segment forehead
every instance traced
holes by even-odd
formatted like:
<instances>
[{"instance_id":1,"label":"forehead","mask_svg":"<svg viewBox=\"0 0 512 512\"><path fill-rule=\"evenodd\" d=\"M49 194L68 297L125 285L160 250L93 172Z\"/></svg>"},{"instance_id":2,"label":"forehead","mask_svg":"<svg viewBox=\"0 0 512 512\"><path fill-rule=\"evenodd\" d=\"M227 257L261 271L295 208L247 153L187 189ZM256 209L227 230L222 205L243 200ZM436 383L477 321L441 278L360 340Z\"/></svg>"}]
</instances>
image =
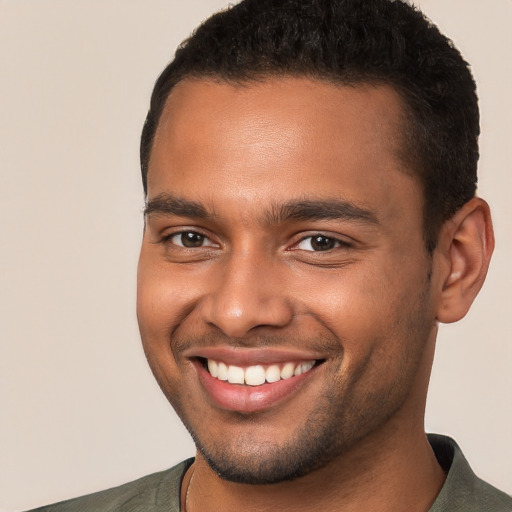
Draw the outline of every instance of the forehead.
<instances>
[{"instance_id":1,"label":"forehead","mask_svg":"<svg viewBox=\"0 0 512 512\"><path fill-rule=\"evenodd\" d=\"M400 134L404 123L402 101L391 86L366 84L354 86L340 86L330 82L301 78L283 77L260 81L237 83L199 79L186 79L177 84L167 99L155 136L154 147L172 138L176 145L185 140L188 145L196 144L202 149L218 147L219 138L224 145L230 142L225 136L236 131L238 136L230 140L237 144L239 138L246 139L265 133L268 142L293 146L301 136L327 142L318 147L319 152L327 149L332 153L333 147L325 147L332 139L328 134L339 136L340 149L347 147L353 137L348 136L351 132L358 137L361 144L369 144L372 149L400 151L402 138Z\"/></svg>"},{"instance_id":2,"label":"forehead","mask_svg":"<svg viewBox=\"0 0 512 512\"><path fill-rule=\"evenodd\" d=\"M299 78L283 78L238 84L208 80L186 80L178 84L169 96L156 133L149 167L148 184L149 199L163 192L171 192L180 196L200 195L204 201L211 199L218 203L233 201L233 195L243 196L248 208L252 199L260 201L264 197L278 203L293 197L297 199L311 196L330 199L332 195L363 205L377 198L386 201L404 183L410 188L416 186L401 159L402 103L397 93L389 86L340 86L330 83Z\"/></svg>"}]
</instances>

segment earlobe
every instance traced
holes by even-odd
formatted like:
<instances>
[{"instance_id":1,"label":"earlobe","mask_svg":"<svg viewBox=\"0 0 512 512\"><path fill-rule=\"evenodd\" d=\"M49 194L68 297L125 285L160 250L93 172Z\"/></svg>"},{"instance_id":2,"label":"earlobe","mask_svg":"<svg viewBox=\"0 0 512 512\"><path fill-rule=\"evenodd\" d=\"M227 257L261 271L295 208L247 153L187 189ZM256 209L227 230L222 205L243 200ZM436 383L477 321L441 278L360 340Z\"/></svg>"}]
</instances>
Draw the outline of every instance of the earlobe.
<instances>
[{"instance_id":1,"label":"earlobe","mask_svg":"<svg viewBox=\"0 0 512 512\"><path fill-rule=\"evenodd\" d=\"M465 316L484 282L494 247L494 237L489 206L485 201L479 198L474 198L468 202L450 219L443 226L441 235L444 255L448 262L447 271L443 279L443 285L437 310L437 318L440 322L447 323L456 322Z\"/></svg>"}]
</instances>

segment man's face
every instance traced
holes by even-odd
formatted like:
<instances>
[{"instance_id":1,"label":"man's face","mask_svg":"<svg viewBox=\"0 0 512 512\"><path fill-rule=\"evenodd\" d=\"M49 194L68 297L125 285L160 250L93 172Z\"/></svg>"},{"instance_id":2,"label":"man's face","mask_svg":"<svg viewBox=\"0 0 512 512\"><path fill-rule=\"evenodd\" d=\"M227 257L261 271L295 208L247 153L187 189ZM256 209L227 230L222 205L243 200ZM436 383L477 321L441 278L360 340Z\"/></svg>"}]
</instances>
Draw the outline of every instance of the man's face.
<instances>
[{"instance_id":1,"label":"man's face","mask_svg":"<svg viewBox=\"0 0 512 512\"><path fill-rule=\"evenodd\" d=\"M344 87L294 78L239 85L200 80L181 82L171 93L157 131L149 169L147 216L138 274L138 317L145 352L156 379L196 441L200 454L223 478L250 483L276 482L300 476L332 462L365 439L385 431L405 432L421 423L432 347L435 336L435 309L429 278L433 263L423 247L421 188L400 162L400 100L389 87Z\"/></svg>"}]
</instances>

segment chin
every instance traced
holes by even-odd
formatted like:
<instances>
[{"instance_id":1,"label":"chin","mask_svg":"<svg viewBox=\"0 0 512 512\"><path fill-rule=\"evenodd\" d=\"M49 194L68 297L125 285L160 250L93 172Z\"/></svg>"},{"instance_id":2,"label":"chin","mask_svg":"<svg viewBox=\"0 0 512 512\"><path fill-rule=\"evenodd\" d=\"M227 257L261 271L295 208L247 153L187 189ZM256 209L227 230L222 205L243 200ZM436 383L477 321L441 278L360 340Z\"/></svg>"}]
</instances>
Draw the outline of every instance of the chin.
<instances>
[{"instance_id":1,"label":"chin","mask_svg":"<svg viewBox=\"0 0 512 512\"><path fill-rule=\"evenodd\" d=\"M223 439L198 436L196 432L191 432L200 455L220 478L231 482L254 485L274 484L294 480L305 476L327 465L340 456L356 442L358 435L354 432L348 432L339 426L336 416L317 411L305 421L301 422L287 438L281 442L271 438L259 439L255 431L230 436L227 432ZM328 407L319 410L333 410Z\"/></svg>"},{"instance_id":2,"label":"chin","mask_svg":"<svg viewBox=\"0 0 512 512\"><path fill-rule=\"evenodd\" d=\"M283 449L274 447L265 447L262 453L245 457L239 453L226 453L218 452L210 455L203 447L199 448L201 454L213 471L221 478L228 481L237 483L255 485L277 484L282 482L291 481L304 476L327 464L332 458L320 447L316 450L305 450L299 447L294 449Z\"/></svg>"}]
</instances>

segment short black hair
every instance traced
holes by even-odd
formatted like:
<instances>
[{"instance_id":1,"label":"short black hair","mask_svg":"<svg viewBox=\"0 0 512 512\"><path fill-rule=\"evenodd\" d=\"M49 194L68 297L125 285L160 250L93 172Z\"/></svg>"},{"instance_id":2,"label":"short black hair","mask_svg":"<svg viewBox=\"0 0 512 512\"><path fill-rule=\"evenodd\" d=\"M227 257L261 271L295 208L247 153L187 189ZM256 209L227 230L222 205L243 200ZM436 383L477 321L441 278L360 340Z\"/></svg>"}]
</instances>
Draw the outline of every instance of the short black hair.
<instances>
[{"instance_id":1,"label":"short black hair","mask_svg":"<svg viewBox=\"0 0 512 512\"><path fill-rule=\"evenodd\" d=\"M324 80L340 85L385 84L393 87L400 96L404 106L404 125L402 129L407 165L420 180L424 195L424 234L427 250L431 253L436 246L440 225L475 195L477 178L479 114L475 83L468 65L449 39L415 7L402 0L246 0L210 17L177 49L174 60L166 67L156 82L141 139L141 169L145 195L149 162L155 133L168 96L177 83L187 78L207 78L237 83L289 75Z\"/></svg>"}]
</instances>

